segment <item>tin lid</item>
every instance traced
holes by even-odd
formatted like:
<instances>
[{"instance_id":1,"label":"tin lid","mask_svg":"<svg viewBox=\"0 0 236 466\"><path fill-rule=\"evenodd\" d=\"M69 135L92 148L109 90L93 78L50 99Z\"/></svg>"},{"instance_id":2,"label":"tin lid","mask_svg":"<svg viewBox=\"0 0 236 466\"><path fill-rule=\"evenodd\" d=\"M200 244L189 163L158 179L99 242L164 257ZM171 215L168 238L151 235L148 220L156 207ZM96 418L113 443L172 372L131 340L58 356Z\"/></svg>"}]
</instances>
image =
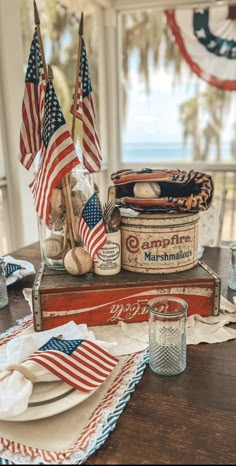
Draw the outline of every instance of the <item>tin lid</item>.
<instances>
[{"instance_id":1,"label":"tin lid","mask_svg":"<svg viewBox=\"0 0 236 466\"><path fill-rule=\"evenodd\" d=\"M164 226L162 227L177 226L195 224L199 221L199 213L172 213L174 214L162 213L159 214L155 213L138 213L136 212L132 213L131 209L129 209L129 212L125 212L125 209L121 209L121 224L126 225L136 225L144 227L148 227L153 226L153 227Z\"/></svg>"}]
</instances>

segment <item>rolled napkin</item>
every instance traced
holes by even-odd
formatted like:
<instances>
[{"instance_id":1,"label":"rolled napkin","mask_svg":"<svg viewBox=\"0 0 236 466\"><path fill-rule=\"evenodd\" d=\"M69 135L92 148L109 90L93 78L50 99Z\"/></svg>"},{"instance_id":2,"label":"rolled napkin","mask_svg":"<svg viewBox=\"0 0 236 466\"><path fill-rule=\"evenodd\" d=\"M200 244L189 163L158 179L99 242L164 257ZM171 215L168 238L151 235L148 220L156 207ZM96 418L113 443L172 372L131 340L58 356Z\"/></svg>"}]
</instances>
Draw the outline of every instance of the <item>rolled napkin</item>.
<instances>
[{"instance_id":1,"label":"rolled napkin","mask_svg":"<svg viewBox=\"0 0 236 466\"><path fill-rule=\"evenodd\" d=\"M35 273L35 269L32 263L31 263L27 261L15 259L15 258L9 255L3 257L6 273L6 280L7 286L24 277L25 276Z\"/></svg>"},{"instance_id":2,"label":"rolled napkin","mask_svg":"<svg viewBox=\"0 0 236 466\"><path fill-rule=\"evenodd\" d=\"M2 351L0 381L0 420L8 419L24 412L27 408L33 388L34 382L45 382L62 380L78 390L86 392L96 389L103 382L119 360L112 355L105 349L114 347L115 342L108 343L96 340L93 332L89 331L85 324L77 325L72 321L62 326L38 334L34 333L13 339L6 346L6 350Z\"/></svg>"}]
</instances>

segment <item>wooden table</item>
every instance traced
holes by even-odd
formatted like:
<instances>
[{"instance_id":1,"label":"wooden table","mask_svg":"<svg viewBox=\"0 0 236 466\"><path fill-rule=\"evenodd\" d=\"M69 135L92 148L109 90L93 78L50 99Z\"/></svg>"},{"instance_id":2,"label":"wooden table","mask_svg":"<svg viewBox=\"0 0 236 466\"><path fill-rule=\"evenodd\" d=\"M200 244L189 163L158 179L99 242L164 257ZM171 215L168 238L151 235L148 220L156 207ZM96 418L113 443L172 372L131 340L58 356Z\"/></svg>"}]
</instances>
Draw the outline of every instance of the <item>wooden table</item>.
<instances>
[{"instance_id":1,"label":"wooden table","mask_svg":"<svg viewBox=\"0 0 236 466\"><path fill-rule=\"evenodd\" d=\"M119 419L115 429L101 448L87 460L86 464L236 464L236 340L218 344L188 345L187 368L181 375L173 377L162 377L155 374L147 367L142 378ZM22 288L33 286L34 274L17 282L9 287L9 306L0 311L0 326L1 332L15 324L16 320L29 313L28 305L22 295ZM204 261L222 277L222 294L230 300L233 294L227 287L228 248L207 248L203 257ZM36 244L11 253L14 257L31 261L37 270L40 260L39 245Z\"/></svg>"}]
</instances>

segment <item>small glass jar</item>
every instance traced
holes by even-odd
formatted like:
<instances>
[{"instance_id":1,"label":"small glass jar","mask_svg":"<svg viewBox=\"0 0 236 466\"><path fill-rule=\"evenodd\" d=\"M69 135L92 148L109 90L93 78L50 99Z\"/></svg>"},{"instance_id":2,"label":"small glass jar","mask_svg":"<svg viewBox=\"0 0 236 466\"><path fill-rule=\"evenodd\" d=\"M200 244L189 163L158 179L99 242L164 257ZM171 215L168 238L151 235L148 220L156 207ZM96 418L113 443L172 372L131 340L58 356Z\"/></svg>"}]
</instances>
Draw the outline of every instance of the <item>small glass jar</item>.
<instances>
[{"instance_id":1,"label":"small glass jar","mask_svg":"<svg viewBox=\"0 0 236 466\"><path fill-rule=\"evenodd\" d=\"M228 284L229 288L235 291L236 289L236 244L232 244L230 247L229 266Z\"/></svg>"},{"instance_id":2,"label":"small glass jar","mask_svg":"<svg viewBox=\"0 0 236 466\"><path fill-rule=\"evenodd\" d=\"M121 269L121 232L118 228L117 230L111 232L107 232L107 239L106 243L100 250L94 259L94 273L101 275L114 275L119 273Z\"/></svg>"},{"instance_id":3,"label":"small glass jar","mask_svg":"<svg viewBox=\"0 0 236 466\"><path fill-rule=\"evenodd\" d=\"M7 305L8 305L8 293L7 289L6 276L4 262L3 258L0 257L0 309L1 309Z\"/></svg>"},{"instance_id":4,"label":"small glass jar","mask_svg":"<svg viewBox=\"0 0 236 466\"><path fill-rule=\"evenodd\" d=\"M82 209L94 191L94 187L92 177L86 168L81 163L68 174L66 183L66 178L58 184L52 193L50 204L49 225L47 225L40 219L38 219L39 238L42 258L49 268L57 270L65 270L63 259L67 251L74 246L79 246L83 245L80 237L78 233L78 219Z\"/></svg>"},{"instance_id":5,"label":"small glass jar","mask_svg":"<svg viewBox=\"0 0 236 466\"><path fill-rule=\"evenodd\" d=\"M158 297L151 300L147 303L149 311L149 365L153 371L160 375L172 376L182 373L186 367L186 323L188 304L182 299L166 296L168 297Z\"/></svg>"}]
</instances>

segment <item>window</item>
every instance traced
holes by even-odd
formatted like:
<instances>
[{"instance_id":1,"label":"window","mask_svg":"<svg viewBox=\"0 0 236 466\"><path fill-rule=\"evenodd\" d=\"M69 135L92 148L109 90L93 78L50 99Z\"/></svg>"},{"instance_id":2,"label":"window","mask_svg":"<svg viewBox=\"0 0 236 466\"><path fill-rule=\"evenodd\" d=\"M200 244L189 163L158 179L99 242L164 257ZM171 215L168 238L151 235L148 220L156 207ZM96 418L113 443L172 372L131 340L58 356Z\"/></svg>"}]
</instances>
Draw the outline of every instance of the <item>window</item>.
<instances>
[{"instance_id":1,"label":"window","mask_svg":"<svg viewBox=\"0 0 236 466\"><path fill-rule=\"evenodd\" d=\"M194 169L211 173L215 183L216 198L220 197L222 192L227 192L224 202L224 215L221 240L231 240L236 237L235 211L236 207L236 144L235 133L236 111L236 93L214 87L193 73L181 52L163 9L151 8L141 10L121 11L119 17L120 61L121 65L120 78L120 167L141 169L145 167ZM210 7L211 15L220 11L218 6ZM225 5L222 14L230 13L229 7ZM204 12L204 8L195 11ZM191 7L187 6L188 10L191 11Z\"/></svg>"},{"instance_id":2,"label":"window","mask_svg":"<svg viewBox=\"0 0 236 466\"><path fill-rule=\"evenodd\" d=\"M192 72L182 55L167 22L165 11L151 9L132 13L122 13L120 23L122 42L122 104L121 108L122 132L122 152L121 159L124 164L171 162L183 163L196 161L213 162L232 162L236 161L235 141L236 97L234 93L216 88L208 84Z\"/></svg>"}]
</instances>

